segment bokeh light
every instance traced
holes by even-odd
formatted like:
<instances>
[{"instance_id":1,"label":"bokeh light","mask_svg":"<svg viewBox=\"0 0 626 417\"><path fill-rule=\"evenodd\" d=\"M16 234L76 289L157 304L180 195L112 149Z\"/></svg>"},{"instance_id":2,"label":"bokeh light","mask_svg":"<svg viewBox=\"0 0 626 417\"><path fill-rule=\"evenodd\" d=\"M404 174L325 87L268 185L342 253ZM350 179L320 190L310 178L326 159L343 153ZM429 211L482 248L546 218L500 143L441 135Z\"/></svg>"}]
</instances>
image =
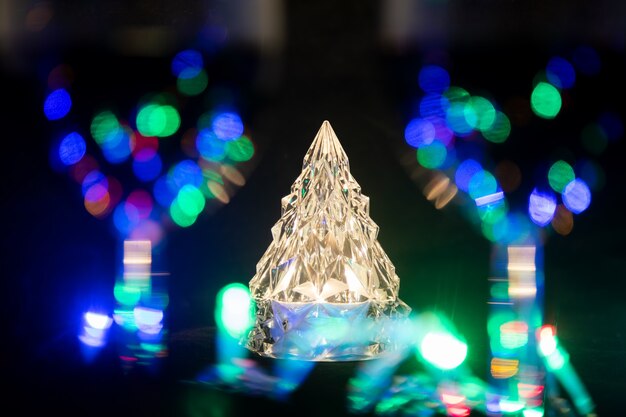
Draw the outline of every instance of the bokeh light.
<instances>
[{"instance_id":1,"label":"bokeh light","mask_svg":"<svg viewBox=\"0 0 626 417\"><path fill-rule=\"evenodd\" d=\"M91 327L95 329L104 330L109 328L112 323L112 319L108 315L89 311L84 314L84 318L87 324Z\"/></svg>"},{"instance_id":2,"label":"bokeh light","mask_svg":"<svg viewBox=\"0 0 626 417\"><path fill-rule=\"evenodd\" d=\"M242 135L244 130L243 123L240 116L236 113L232 112L224 112L222 113L218 113L213 119L211 126L215 134L219 139L226 140L233 140L238 138Z\"/></svg>"},{"instance_id":3,"label":"bokeh light","mask_svg":"<svg viewBox=\"0 0 626 417\"><path fill-rule=\"evenodd\" d=\"M125 205L124 206L127 216L135 222L148 218L152 212L153 206L153 202L151 194L144 190L139 189L131 192L126 199Z\"/></svg>"},{"instance_id":4,"label":"bokeh light","mask_svg":"<svg viewBox=\"0 0 626 417\"><path fill-rule=\"evenodd\" d=\"M216 318L217 324L220 329L224 330L233 337L238 338L244 335L254 322L253 305L249 289L245 285L238 283L232 283L221 289L217 296L216 313Z\"/></svg>"},{"instance_id":5,"label":"bokeh light","mask_svg":"<svg viewBox=\"0 0 626 417\"><path fill-rule=\"evenodd\" d=\"M197 216L192 216L186 213L180 206L177 197L172 202L170 206L169 212L171 217L175 224L181 227L188 227L195 223Z\"/></svg>"},{"instance_id":6,"label":"bokeh light","mask_svg":"<svg viewBox=\"0 0 626 417\"><path fill-rule=\"evenodd\" d=\"M547 119L551 119L557 116L561 108L562 102L560 94L556 88L550 84L545 82L539 82L535 87L531 95L531 107L534 113L538 116Z\"/></svg>"},{"instance_id":7,"label":"bokeh light","mask_svg":"<svg viewBox=\"0 0 626 417\"><path fill-rule=\"evenodd\" d=\"M591 191L585 182L581 179L575 179L566 185L562 194L563 203L572 213L579 214L588 208L591 202Z\"/></svg>"},{"instance_id":8,"label":"bokeh light","mask_svg":"<svg viewBox=\"0 0 626 417\"><path fill-rule=\"evenodd\" d=\"M536 188L535 188L529 197L528 210L531 220L536 224L541 227L545 226L551 222L556 212L557 202L556 196L552 191L548 190L542 191Z\"/></svg>"},{"instance_id":9,"label":"bokeh light","mask_svg":"<svg viewBox=\"0 0 626 417\"><path fill-rule=\"evenodd\" d=\"M567 89L573 87L576 78L576 74L574 68L571 63L563 58L557 56L550 59L546 68L546 77L551 84L560 89Z\"/></svg>"},{"instance_id":10,"label":"bokeh light","mask_svg":"<svg viewBox=\"0 0 626 417\"><path fill-rule=\"evenodd\" d=\"M71 132L63 138L59 146L59 157L62 163L66 165L72 165L78 163L82 159L86 152L86 144L84 139L78 132Z\"/></svg>"},{"instance_id":11,"label":"bokeh light","mask_svg":"<svg viewBox=\"0 0 626 417\"><path fill-rule=\"evenodd\" d=\"M466 103L462 102L452 102L446 113L446 120L447 124L452 131L459 136L467 136L472 133L476 124L478 119L473 108Z\"/></svg>"},{"instance_id":12,"label":"bokeh light","mask_svg":"<svg viewBox=\"0 0 626 417\"><path fill-rule=\"evenodd\" d=\"M474 174L480 171L482 171L482 167L480 163L472 159L467 159L458 165L455 175L455 182L458 188L468 193L469 187L469 183Z\"/></svg>"},{"instance_id":13,"label":"bokeh light","mask_svg":"<svg viewBox=\"0 0 626 417\"><path fill-rule=\"evenodd\" d=\"M473 175L470 180L468 186L468 192L471 198L475 200L479 198L487 196L496 193L498 188L497 182L494 176L489 172L485 170L480 170Z\"/></svg>"},{"instance_id":14,"label":"bokeh light","mask_svg":"<svg viewBox=\"0 0 626 417\"><path fill-rule=\"evenodd\" d=\"M558 204L556 212L551 224L554 230L559 234L565 236L571 233L573 229L574 223L573 215L563 204Z\"/></svg>"},{"instance_id":15,"label":"bokeh light","mask_svg":"<svg viewBox=\"0 0 626 417\"><path fill-rule=\"evenodd\" d=\"M179 207L182 212L189 217L194 217L198 216L205 206L205 200L202 192L195 187L189 184L187 184L181 188L176 198Z\"/></svg>"},{"instance_id":16,"label":"bokeh light","mask_svg":"<svg viewBox=\"0 0 626 417\"><path fill-rule=\"evenodd\" d=\"M407 125L405 129L405 139L407 143L414 148L418 148L422 146L431 144L435 137L435 127L428 120L421 118L413 118Z\"/></svg>"},{"instance_id":17,"label":"bokeh light","mask_svg":"<svg viewBox=\"0 0 626 417\"><path fill-rule=\"evenodd\" d=\"M160 175L162 168L162 163L161 159L155 150L151 148L145 148L137 152L133 160L132 168L135 175L139 180L146 182L154 180Z\"/></svg>"},{"instance_id":18,"label":"bokeh light","mask_svg":"<svg viewBox=\"0 0 626 417\"><path fill-rule=\"evenodd\" d=\"M201 94L208 86L208 76L205 70L201 69L198 73L195 68L188 68L183 70L177 80L177 89L182 95L193 96Z\"/></svg>"},{"instance_id":19,"label":"bokeh light","mask_svg":"<svg viewBox=\"0 0 626 417\"><path fill-rule=\"evenodd\" d=\"M226 142L226 154L229 159L235 162L244 162L250 160L253 156L255 152L254 144L249 138L244 135L235 140Z\"/></svg>"},{"instance_id":20,"label":"bokeh light","mask_svg":"<svg viewBox=\"0 0 626 417\"><path fill-rule=\"evenodd\" d=\"M493 123L487 128L482 131L484 138L489 141L495 143L501 143L507 140L510 134L511 130L511 126L509 118L503 113L498 111L495 115Z\"/></svg>"},{"instance_id":21,"label":"bokeh light","mask_svg":"<svg viewBox=\"0 0 626 417\"><path fill-rule=\"evenodd\" d=\"M61 88L53 91L48 94L44 102L43 109L44 114L49 121L58 120L66 116L69 112L72 106L72 101L69 93L65 89Z\"/></svg>"},{"instance_id":22,"label":"bokeh light","mask_svg":"<svg viewBox=\"0 0 626 417\"><path fill-rule=\"evenodd\" d=\"M194 77L201 72L204 66L204 63L202 55L199 51L190 49L182 51L176 54L171 63L171 69L174 76L179 77L185 75L188 79ZM186 75L184 71L188 71Z\"/></svg>"},{"instance_id":23,"label":"bokeh light","mask_svg":"<svg viewBox=\"0 0 626 417\"><path fill-rule=\"evenodd\" d=\"M548 180L551 187L554 191L561 193L567 184L568 184L575 179L575 174L573 169L570 164L562 160L558 160L550 168L548 172Z\"/></svg>"},{"instance_id":24,"label":"bokeh light","mask_svg":"<svg viewBox=\"0 0 626 417\"><path fill-rule=\"evenodd\" d=\"M202 157L208 160L215 161L222 161L226 155L226 150L227 142L217 137L217 136L211 129L202 129L198 134L196 140L196 148Z\"/></svg>"},{"instance_id":25,"label":"bokeh light","mask_svg":"<svg viewBox=\"0 0 626 417\"><path fill-rule=\"evenodd\" d=\"M438 117L440 118L445 117L446 112L449 107L450 103L446 97L440 94L427 94L420 100L419 107L419 111L422 117L428 118L429 117Z\"/></svg>"},{"instance_id":26,"label":"bokeh light","mask_svg":"<svg viewBox=\"0 0 626 417\"><path fill-rule=\"evenodd\" d=\"M450 85L450 77L447 71L442 67L434 65L426 65L420 71L418 77L418 82L421 89L428 93L442 93L447 90Z\"/></svg>"},{"instance_id":27,"label":"bokeh light","mask_svg":"<svg viewBox=\"0 0 626 417\"><path fill-rule=\"evenodd\" d=\"M120 128L119 122L116 116L110 111L104 111L97 114L92 120L90 132L95 141L100 145L106 142L109 137L117 134L117 132Z\"/></svg>"},{"instance_id":28,"label":"bokeh light","mask_svg":"<svg viewBox=\"0 0 626 417\"><path fill-rule=\"evenodd\" d=\"M481 131L485 131L490 129L496 120L496 112L492 103L485 98L479 96L475 96L470 98L465 110L467 112L472 110L473 114L465 118L469 121L475 119L476 121L473 127Z\"/></svg>"},{"instance_id":29,"label":"bokeh light","mask_svg":"<svg viewBox=\"0 0 626 417\"><path fill-rule=\"evenodd\" d=\"M422 146L417 150L417 158L420 164L426 168L432 169L440 167L445 162L447 154L447 150L444 144L438 140L434 140L432 143Z\"/></svg>"},{"instance_id":30,"label":"bokeh light","mask_svg":"<svg viewBox=\"0 0 626 417\"><path fill-rule=\"evenodd\" d=\"M190 184L199 189L203 181L203 175L201 167L194 161L188 159L180 162L173 166L168 173L168 183L172 189L177 192L185 185Z\"/></svg>"},{"instance_id":31,"label":"bokeh light","mask_svg":"<svg viewBox=\"0 0 626 417\"><path fill-rule=\"evenodd\" d=\"M436 367L443 370L448 370L456 368L463 363L467 355L468 348L466 343L458 339L450 333L432 331L426 334L421 341L419 349L423 358Z\"/></svg>"},{"instance_id":32,"label":"bokeh light","mask_svg":"<svg viewBox=\"0 0 626 417\"><path fill-rule=\"evenodd\" d=\"M162 105L154 103L150 103L142 107L137 114L136 123L138 131L143 135L148 136L167 137L176 133L181 123L178 111L172 105Z\"/></svg>"}]
</instances>

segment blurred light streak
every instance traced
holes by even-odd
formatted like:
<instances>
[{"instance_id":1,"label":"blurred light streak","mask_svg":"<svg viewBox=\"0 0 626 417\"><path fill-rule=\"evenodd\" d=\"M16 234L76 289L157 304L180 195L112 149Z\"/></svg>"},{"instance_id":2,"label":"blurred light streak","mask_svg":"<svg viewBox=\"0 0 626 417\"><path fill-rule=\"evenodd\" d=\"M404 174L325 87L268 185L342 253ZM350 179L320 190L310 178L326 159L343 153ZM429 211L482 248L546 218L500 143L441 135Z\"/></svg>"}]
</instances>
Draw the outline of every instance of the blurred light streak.
<instances>
[{"instance_id":1,"label":"blurred light streak","mask_svg":"<svg viewBox=\"0 0 626 417\"><path fill-rule=\"evenodd\" d=\"M490 310L488 328L491 349L489 398L486 409L491 413L518 413L527 410L538 410L543 408L543 376L540 370L539 358L536 352L535 338L529 338L541 326L542 316L543 277L539 262L541 261L539 250L537 244L495 244L493 248L492 263L492 272L496 278L490 278L491 287ZM534 238L526 237L529 242L534 242Z\"/></svg>"},{"instance_id":2,"label":"blurred light streak","mask_svg":"<svg viewBox=\"0 0 626 417\"><path fill-rule=\"evenodd\" d=\"M161 280L154 282L152 277L167 278L168 274L152 274L153 254L153 243L149 240L134 240L128 239L123 241L123 270L122 279L117 281L114 288L114 295L117 302L114 319L121 329L118 342L120 359L127 370L135 366L144 366L151 367L158 364L156 359L167 356L167 346L165 342L166 329L164 323L165 313L169 300L164 284ZM142 196L150 195L141 190Z\"/></svg>"},{"instance_id":3,"label":"blurred light streak","mask_svg":"<svg viewBox=\"0 0 626 417\"><path fill-rule=\"evenodd\" d=\"M450 184L443 192L437 196L435 203L435 209L441 209L445 207L456 195L459 189L454 184Z\"/></svg>"},{"instance_id":4,"label":"blurred light streak","mask_svg":"<svg viewBox=\"0 0 626 417\"><path fill-rule=\"evenodd\" d=\"M573 367L569 361L569 356L565 350L559 343L553 326L543 326L537 333L538 342L538 347L537 351L544 361L546 368L556 376L557 380L561 383L568 393L574 404L577 411L580 415L588 415L594 411L595 405L593 401Z\"/></svg>"},{"instance_id":5,"label":"blurred light streak","mask_svg":"<svg viewBox=\"0 0 626 417\"><path fill-rule=\"evenodd\" d=\"M493 358L491 361L490 372L493 377L497 379L505 379L510 378L518 373L519 369L519 360L515 359Z\"/></svg>"}]
</instances>

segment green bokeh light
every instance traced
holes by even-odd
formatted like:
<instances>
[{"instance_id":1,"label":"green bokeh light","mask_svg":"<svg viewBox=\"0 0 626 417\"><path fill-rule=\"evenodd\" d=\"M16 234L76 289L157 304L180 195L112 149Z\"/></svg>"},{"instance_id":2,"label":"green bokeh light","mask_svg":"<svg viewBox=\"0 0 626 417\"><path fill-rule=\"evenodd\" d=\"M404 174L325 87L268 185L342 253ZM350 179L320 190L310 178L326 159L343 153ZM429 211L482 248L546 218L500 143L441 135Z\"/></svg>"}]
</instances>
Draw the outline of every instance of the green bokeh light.
<instances>
[{"instance_id":1,"label":"green bokeh light","mask_svg":"<svg viewBox=\"0 0 626 417\"><path fill-rule=\"evenodd\" d=\"M561 97L559 92L555 87L548 83L544 82L539 82L535 87L531 95L531 107L533 111L537 116L548 119L554 118L560 111L562 103Z\"/></svg>"},{"instance_id":2,"label":"green bokeh light","mask_svg":"<svg viewBox=\"0 0 626 417\"><path fill-rule=\"evenodd\" d=\"M498 188L497 181L493 175L488 171L482 170L475 173L471 178L468 185L468 191L471 198L475 200L478 198L496 193Z\"/></svg>"},{"instance_id":3,"label":"green bokeh light","mask_svg":"<svg viewBox=\"0 0 626 417\"><path fill-rule=\"evenodd\" d=\"M188 96L192 96L200 94L207 88L208 82L208 76L205 70L201 69L195 76L191 77L179 77L177 80L177 88L180 93Z\"/></svg>"},{"instance_id":4,"label":"green bokeh light","mask_svg":"<svg viewBox=\"0 0 626 417\"><path fill-rule=\"evenodd\" d=\"M507 140L510 134L511 128L511 124L509 118L503 113L499 111L495 113L493 123L487 128L482 131L485 139L491 142L497 143L501 143Z\"/></svg>"},{"instance_id":5,"label":"green bokeh light","mask_svg":"<svg viewBox=\"0 0 626 417\"><path fill-rule=\"evenodd\" d=\"M254 154L255 151L254 146L251 140L245 136L242 136L237 139L233 141L228 141L226 144L226 154L229 159L236 162L244 162L250 160Z\"/></svg>"},{"instance_id":6,"label":"green bokeh light","mask_svg":"<svg viewBox=\"0 0 626 417\"><path fill-rule=\"evenodd\" d=\"M151 103L141 108L137 115L136 121L137 129L142 135L150 137L165 137L173 135L177 131L180 126L180 117L178 112L173 106L167 105L162 105Z\"/></svg>"},{"instance_id":7,"label":"green bokeh light","mask_svg":"<svg viewBox=\"0 0 626 417\"><path fill-rule=\"evenodd\" d=\"M470 94L464 89L460 87L452 86L445 91L443 95L451 102L467 102L470 98Z\"/></svg>"},{"instance_id":8,"label":"green bokeh light","mask_svg":"<svg viewBox=\"0 0 626 417\"><path fill-rule=\"evenodd\" d=\"M243 336L250 328L254 322L254 305L248 287L240 283L234 283L226 286L219 291L217 298L215 317L218 327L234 337L238 338Z\"/></svg>"},{"instance_id":9,"label":"green bokeh light","mask_svg":"<svg viewBox=\"0 0 626 417\"><path fill-rule=\"evenodd\" d=\"M483 206L477 208L479 216L483 222L494 224L498 222L505 217L508 212L508 204L506 200L499 200L499 201Z\"/></svg>"},{"instance_id":10,"label":"green bokeh light","mask_svg":"<svg viewBox=\"0 0 626 417\"><path fill-rule=\"evenodd\" d=\"M197 216L191 216L184 212L179 205L178 198L175 198L170 206L170 215L172 219L178 226L183 227L188 227L195 223Z\"/></svg>"},{"instance_id":11,"label":"green bokeh light","mask_svg":"<svg viewBox=\"0 0 626 417\"><path fill-rule=\"evenodd\" d=\"M466 113L466 120L471 124L471 116L469 119L467 116L468 111L472 110L475 118L475 122L472 126L476 129L483 131L490 129L496 120L496 112L494 107L490 101L485 98L479 96L475 96L470 98L469 102L465 109Z\"/></svg>"},{"instance_id":12,"label":"green bokeh light","mask_svg":"<svg viewBox=\"0 0 626 417\"><path fill-rule=\"evenodd\" d=\"M426 168L432 169L440 167L444 163L447 156L447 150L444 144L438 140L434 140L432 143L421 147L417 150L417 158L419 163Z\"/></svg>"},{"instance_id":13,"label":"green bokeh light","mask_svg":"<svg viewBox=\"0 0 626 417\"><path fill-rule=\"evenodd\" d=\"M176 198L178 206L183 213L189 217L197 217L205 207L205 199L201 191L192 185L187 184L181 188Z\"/></svg>"},{"instance_id":14,"label":"green bokeh light","mask_svg":"<svg viewBox=\"0 0 626 417\"><path fill-rule=\"evenodd\" d=\"M136 121L137 129L142 135L150 137L159 136L165 127L166 121L166 116L160 105L156 104L149 104L141 108L137 115Z\"/></svg>"},{"instance_id":15,"label":"green bokeh light","mask_svg":"<svg viewBox=\"0 0 626 417\"><path fill-rule=\"evenodd\" d=\"M125 283L117 282L114 287L114 296L117 302L123 305L128 306L132 306L136 305L139 301L141 297L141 289L137 287L129 285Z\"/></svg>"},{"instance_id":16,"label":"green bokeh light","mask_svg":"<svg viewBox=\"0 0 626 417\"><path fill-rule=\"evenodd\" d=\"M110 134L116 132L120 127L119 122L117 118L112 112L108 111L103 111L95 116L92 121L90 130L93 138L98 144L102 144L106 141Z\"/></svg>"},{"instance_id":17,"label":"green bokeh light","mask_svg":"<svg viewBox=\"0 0 626 417\"><path fill-rule=\"evenodd\" d=\"M570 164L562 160L558 160L550 168L548 174L548 180L550 185L553 190L560 193L564 190L565 186L575 179L575 174L573 169Z\"/></svg>"}]
</instances>

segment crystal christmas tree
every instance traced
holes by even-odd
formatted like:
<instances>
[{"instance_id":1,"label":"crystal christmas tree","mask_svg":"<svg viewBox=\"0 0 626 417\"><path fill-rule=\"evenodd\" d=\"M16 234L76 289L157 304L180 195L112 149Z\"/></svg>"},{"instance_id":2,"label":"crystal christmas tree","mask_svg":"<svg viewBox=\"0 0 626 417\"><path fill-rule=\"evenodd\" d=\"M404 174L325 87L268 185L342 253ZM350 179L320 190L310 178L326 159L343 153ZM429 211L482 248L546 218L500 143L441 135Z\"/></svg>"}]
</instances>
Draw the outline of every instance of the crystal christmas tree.
<instances>
[{"instance_id":1,"label":"crystal christmas tree","mask_svg":"<svg viewBox=\"0 0 626 417\"><path fill-rule=\"evenodd\" d=\"M369 198L361 194L361 188L350 173L348 158L328 121L324 121L304 159L303 169L291 188L291 193L282 199L282 216L272 228L273 241L257 265L256 274L250 282L251 293L256 303L256 322L248 338L247 347L263 356L321 361L355 360L372 358L384 351L396 349L392 330L395 321L405 319L411 309L398 298L399 280L393 265L377 240L378 227L369 216Z\"/></svg>"}]
</instances>

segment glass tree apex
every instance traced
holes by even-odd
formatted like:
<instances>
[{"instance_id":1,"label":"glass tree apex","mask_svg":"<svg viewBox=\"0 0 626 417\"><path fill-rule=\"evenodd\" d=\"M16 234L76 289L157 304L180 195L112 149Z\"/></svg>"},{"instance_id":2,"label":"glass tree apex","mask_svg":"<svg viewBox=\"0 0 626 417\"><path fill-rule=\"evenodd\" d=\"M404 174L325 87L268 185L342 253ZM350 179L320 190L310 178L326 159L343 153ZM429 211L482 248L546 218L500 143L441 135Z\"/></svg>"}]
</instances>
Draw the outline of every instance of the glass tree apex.
<instances>
[{"instance_id":1,"label":"glass tree apex","mask_svg":"<svg viewBox=\"0 0 626 417\"><path fill-rule=\"evenodd\" d=\"M377 240L378 227L369 216L369 198L361 193L361 188L350 172L348 157L328 121L324 121L305 156L302 171L291 187L291 193L281 200L282 216L271 229L273 240L257 265L256 274L250 282L250 289L256 304L256 322L247 340L248 348L263 356L321 361L355 360L372 358L385 351L396 349L392 330L396 321L406 318L411 309L397 297L400 282L393 265Z\"/></svg>"}]
</instances>

